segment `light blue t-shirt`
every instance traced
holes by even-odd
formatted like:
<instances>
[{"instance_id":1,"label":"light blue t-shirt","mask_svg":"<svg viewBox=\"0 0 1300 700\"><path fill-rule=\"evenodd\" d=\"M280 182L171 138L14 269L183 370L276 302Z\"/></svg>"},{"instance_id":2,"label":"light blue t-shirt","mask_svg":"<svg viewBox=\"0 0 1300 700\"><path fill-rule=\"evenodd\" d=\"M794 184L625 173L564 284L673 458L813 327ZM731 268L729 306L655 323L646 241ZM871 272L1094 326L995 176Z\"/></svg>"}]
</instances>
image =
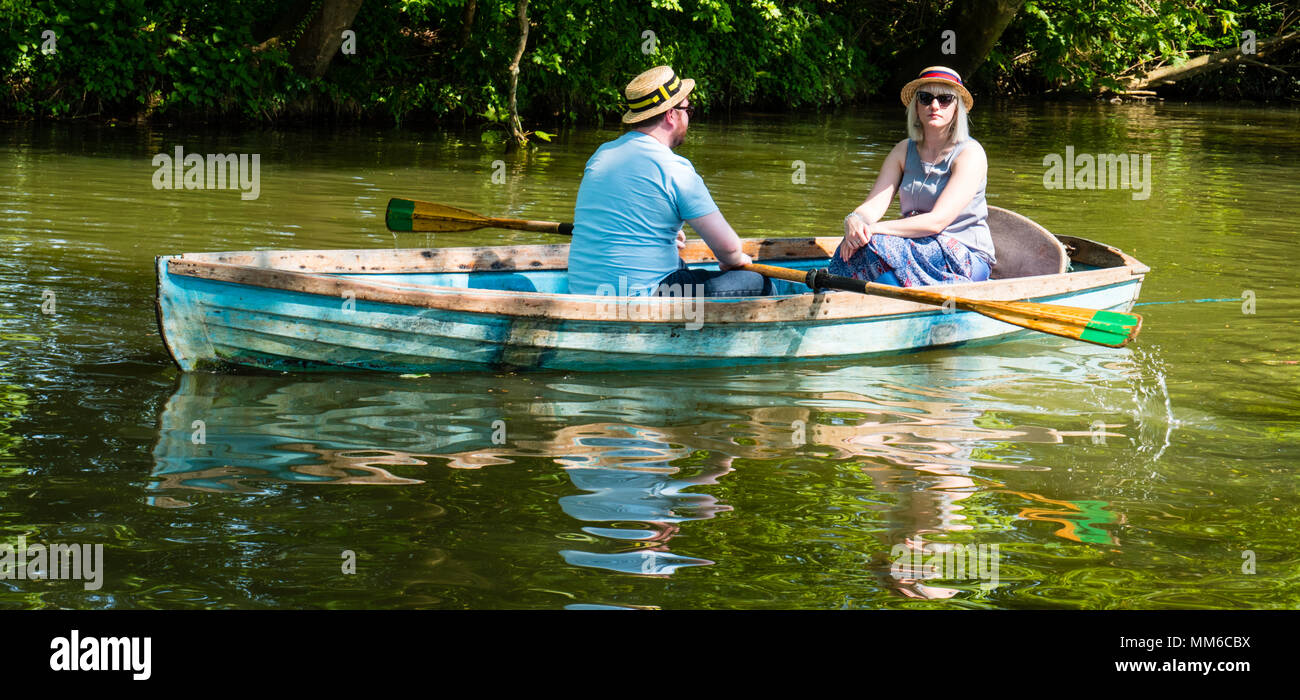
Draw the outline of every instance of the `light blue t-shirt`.
<instances>
[{"instance_id":1,"label":"light blue t-shirt","mask_svg":"<svg viewBox=\"0 0 1300 700\"><path fill-rule=\"evenodd\" d=\"M615 140L601 145L587 163L575 205L573 237L568 262L569 293L578 294L643 294L680 267L675 235L686 219L701 217L719 210L692 164L652 137L632 130Z\"/></svg>"}]
</instances>

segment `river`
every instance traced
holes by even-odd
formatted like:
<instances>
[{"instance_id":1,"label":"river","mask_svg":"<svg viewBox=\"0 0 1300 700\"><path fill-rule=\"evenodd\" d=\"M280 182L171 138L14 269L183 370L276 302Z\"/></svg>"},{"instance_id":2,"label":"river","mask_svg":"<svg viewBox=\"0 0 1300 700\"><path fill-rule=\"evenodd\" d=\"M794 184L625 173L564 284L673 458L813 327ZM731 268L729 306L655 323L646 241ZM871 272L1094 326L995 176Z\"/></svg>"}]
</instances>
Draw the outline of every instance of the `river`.
<instances>
[{"instance_id":1,"label":"river","mask_svg":"<svg viewBox=\"0 0 1300 700\"><path fill-rule=\"evenodd\" d=\"M989 155L988 202L1026 214L1051 230L1116 245L1151 267L1136 311L1146 317L1141 337L1128 348L1112 350L1030 333L996 344L842 363L617 374L304 375L179 373L158 338L153 305L154 255L218 250L452 246L556 242L545 234L490 230L453 234L389 233L382 220L388 197L426 199L498 216L569 222L584 162L615 129L572 129L534 150L509 155L471 130L232 130L71 124L7 125L0 147L0 544L102 543L102 582L0 578L0 608L1230 608L1296 608L1300 436L1300 275L1289 251L1300 228L1300 110L1275 107L1005 103L977 105L971 127ZM901 111L888 106L818 115L698 115L680 152L693 161L729 221L745 236L836 235L842 216L863 199L886 152L904 135ZM156 189L154 156L184 152L260 154L260 191ZM1045 158L1070 154L1150 156L1146 190L1049 188Z\"/></svg>"}]
</instances>

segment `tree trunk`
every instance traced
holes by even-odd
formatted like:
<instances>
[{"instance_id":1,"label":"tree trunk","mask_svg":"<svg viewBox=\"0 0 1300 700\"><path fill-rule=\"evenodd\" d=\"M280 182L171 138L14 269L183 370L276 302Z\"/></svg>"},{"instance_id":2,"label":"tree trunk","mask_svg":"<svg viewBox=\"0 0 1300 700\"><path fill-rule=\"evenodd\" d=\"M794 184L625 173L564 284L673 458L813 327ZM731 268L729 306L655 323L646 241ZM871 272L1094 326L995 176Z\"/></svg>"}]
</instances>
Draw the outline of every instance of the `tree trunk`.
<instances>
[{"instance_id":1,"label":"tree trunk","mask_svg":"<svg viewBox=\"0 0 1300 700\"><path fill-rule=\"evenodd\" d=\"M298 37L290 53L290 61L301 74L314 78L323 75L338 52L343 41L342 32L350 27L358 12L363 0L323 0L318 10L308 23L301 36Z\"/></svg>"},{"instance_id":2,"label":"tree trunk","mask_svg":"<svg viewBox=\"0 0 1300 700\"><path fill-rule=\"evenodd\" d=\"M1004 31L1024 4L1025 0L973 0L975 1L954 3L959 8L951 19L958 43L958 51L953 57L950 66L966 79L984 63Z\"/></svg>"},{"instance_id":3,"label":"tree trunk","mask_svg":"<svg viewBox=\"0 0 1300 700\"><path fill-rule=\"evenodd\" d=\"M467 0L462 15L462 24L460 37L457 46L457 50L463 49L467 45L470 38L476 11L477 0Z\"/></svg>"},{"instance_id":4,"label":"tree trunk","mask_svg":"<svg viewBox=\"0 0 1300 700\"><path fill-rule=\"evenodd\" d=\"M1251 63L1273 68L1256 60L1255 57L1300 39L1300 32L1292 32L1286 35L1267 40L1258 41L1255 54L1251 55L1243 54L1240 45L1234 48L1195 58L1176 65L1161 67L1150 71L1139 77L1121 76L1121 80L1127 79L1127 87L1129 91L1142 90L1149 87L1172 84L1177 81L1239 63Z\"/></svg>"},{"instance_id":5,"label":"tree trunk","mask_svg":"<svg viewBox=\"0 0 1300 700\"><path fill-rule=\"evenodd\" d=\"M519 0L517 5L520 30L519 42L512 62L509 68L510 76L509 99L509 128L515 145L521 147L527 144L527 138L523 131L517 108L517 87L520 62L525 50L528 36L527 0Z\"/></svg>"},{"instance_id":6,"label":"tree trunk","mask_svg":"<svg viewBox=\"0 0 1300 700\"><path fill-rule=\"evenodd\" d=\"M1024 4L1025 0L965 0L953 4L952 8L943 18L926 29L926 41L924 45L913 48L902 55L898 64L899 73L894 80L897 88L914 78L923 68L933 65L944 65L957 71L966 83L985 61L1003 32ZM955 53L947 54L942 52L945 41L943 33L948 30L954 31Z\"/></svg>"}]
</instances>

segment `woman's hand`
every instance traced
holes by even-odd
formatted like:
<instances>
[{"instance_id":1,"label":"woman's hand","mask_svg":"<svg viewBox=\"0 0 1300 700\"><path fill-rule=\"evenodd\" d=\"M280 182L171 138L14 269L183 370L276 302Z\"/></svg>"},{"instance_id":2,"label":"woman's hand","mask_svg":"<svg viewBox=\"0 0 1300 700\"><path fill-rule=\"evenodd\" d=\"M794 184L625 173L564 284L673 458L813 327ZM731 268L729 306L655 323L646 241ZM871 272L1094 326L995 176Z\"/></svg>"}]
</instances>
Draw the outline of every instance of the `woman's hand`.
<instances>
[{"instance_id":1,"label":"woman's hand","mask_svg":"<svg viewBox=\"0 0 1300 700\"><path fill-rule=\"evenodd\" d=\"M841 259L846 262L861 248L865 247L870 241L872 234L870 227L866 220L855 211L849 214L844 220L845 236L840 248Z\"/></svg>"}]
</instances>

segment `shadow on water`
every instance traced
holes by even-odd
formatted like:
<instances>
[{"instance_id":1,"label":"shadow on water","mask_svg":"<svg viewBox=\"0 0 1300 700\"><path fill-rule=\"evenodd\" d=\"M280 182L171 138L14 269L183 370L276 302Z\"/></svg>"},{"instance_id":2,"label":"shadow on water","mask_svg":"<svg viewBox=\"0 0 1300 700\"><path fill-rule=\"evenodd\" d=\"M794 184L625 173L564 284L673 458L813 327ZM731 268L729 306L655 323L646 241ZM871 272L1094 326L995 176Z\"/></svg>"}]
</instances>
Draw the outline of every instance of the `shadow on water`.
<instances>
[{"instance_id":1,"label":"shadow on water","mask_svg":"<svg viewBox=\"0 0 1300 700\"><path fill-rule=\"evenodd\" d=\"M161 508L187 508L202 496L226 494L254 497L282 488L353 485L424 489L442 473L485 474L528 464L568 478L547 492L551 510L564 513L552 538L538 544L571 567L662 579L691 568L726 565L736 550L702 535L703 520L786 518L780 511L818 513L827 536L870 534L867 556L876 587L914 598L949 598L974 587L967 581L940 587L928 579L954 578L942 571L897 565L900 551L920 563L944 541L1007 540L1015 518L1058 524L1055 536L1081 543L1116 544L1109 527L1124 520L1101 500L1071 500L1007 485L1005 476L1062 469L1037 463L1033 455L1054 444L1167 439L1173 424L1147 394L1163 380L1129 350L1044 344L1026 354L1030 340L974 352L925 354L842 367L784 367L744 373L714 371L658 374L652 385L630 375L291 376L184 374L160 415L148 501ZM489 509L491 491L441 490L439 506L450 510ZM784 497L758 496L745 482L786 478L796 481ZM1152 460L1130 466L1135 474L1158 462L1160 447L1139 445ZM537 486L530 469L513 486ZM484 485L472 476L461 484Z\"/></svg>"}]
</instances>

